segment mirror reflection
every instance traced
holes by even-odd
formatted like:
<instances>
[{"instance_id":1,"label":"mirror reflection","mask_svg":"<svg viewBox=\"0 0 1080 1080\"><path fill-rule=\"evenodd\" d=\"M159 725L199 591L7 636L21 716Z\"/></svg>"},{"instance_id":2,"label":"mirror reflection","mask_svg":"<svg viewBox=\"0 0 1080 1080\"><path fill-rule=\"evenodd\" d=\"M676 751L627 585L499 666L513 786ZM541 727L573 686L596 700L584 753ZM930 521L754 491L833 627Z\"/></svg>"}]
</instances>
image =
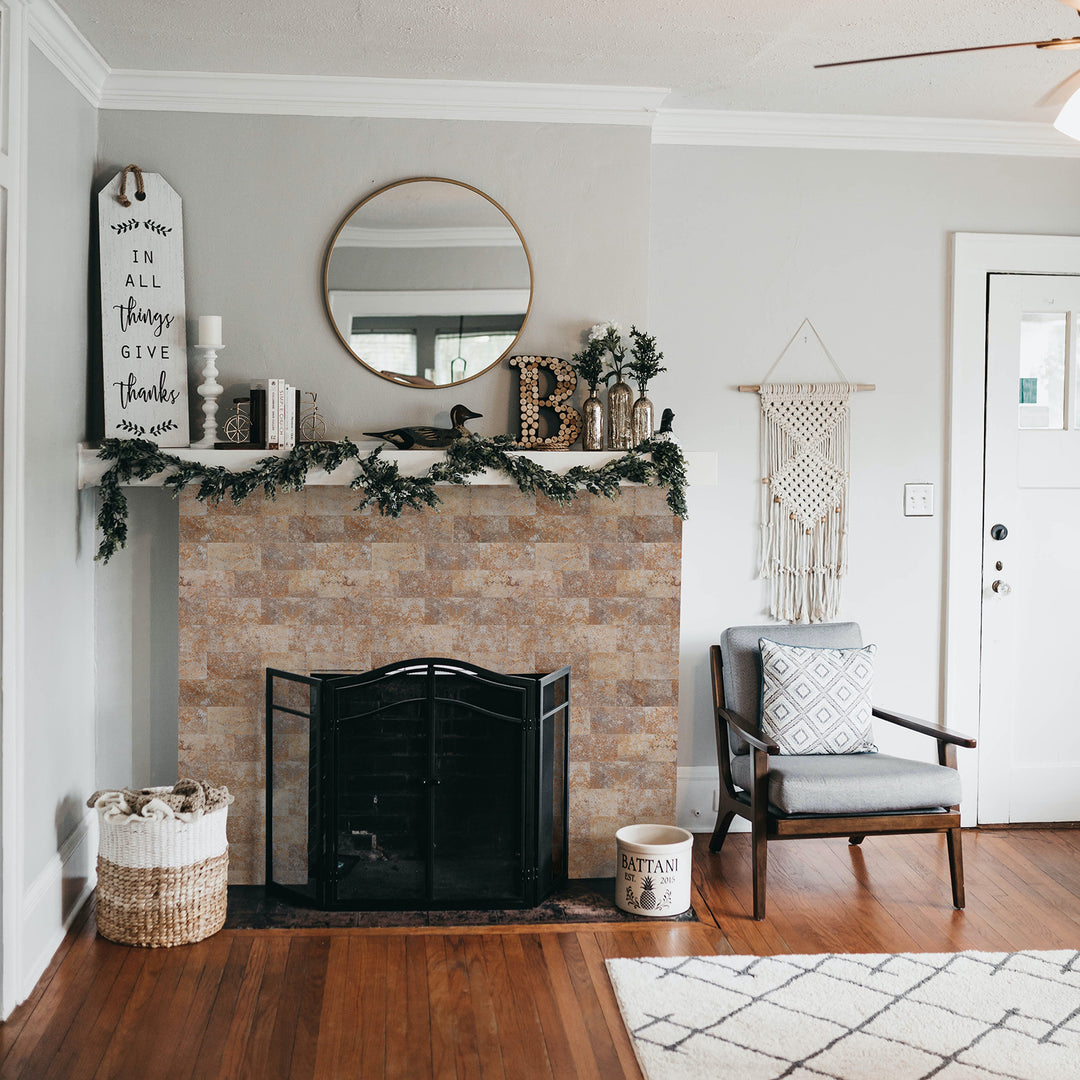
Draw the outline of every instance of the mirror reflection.
<instances>
[{"instance_id":1,"label":"mirror reflection","mask_svg":"<svg viewBox=\"0 0 1080 1080\"><path fill-rule=\"evenodd\" d=\"M331 242L324 270L325 302L333 327L346 349L372 372L405 386L440 387L467 381L489 369L511 351L525 324L531 303L532 269L527 249L517 226L501 207L482 192L462 182L438 178L415 178L391 184L363 200L346 216Z\"/></svg>"}]
</instances>

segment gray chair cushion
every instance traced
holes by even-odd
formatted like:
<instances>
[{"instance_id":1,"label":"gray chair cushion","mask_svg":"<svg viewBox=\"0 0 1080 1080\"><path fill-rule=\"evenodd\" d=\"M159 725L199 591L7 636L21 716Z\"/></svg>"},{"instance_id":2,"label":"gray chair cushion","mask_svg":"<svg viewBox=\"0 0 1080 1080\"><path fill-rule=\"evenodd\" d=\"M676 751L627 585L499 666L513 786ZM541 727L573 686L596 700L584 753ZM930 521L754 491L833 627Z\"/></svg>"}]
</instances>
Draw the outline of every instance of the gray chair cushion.
<instances>
[{"instance_id":1,"label":"gray chair cushion","mask_svg":"<svg viewBox=\"0 0 1080 1080\"><path fill-rule=\"evenodd\" d=\"M943 808L959 804L961 795L959 774L953 768L876 753L851 755L769 756L768 800L775 808L787 814L856 814ZM749 790L752 771L752 757L740 754L731 760L732 779L738 787Z\"/></svg>"},{"instance_id":2,"label":"gray chair cushion","mask_svg":"<svg viewBox=\"0 0 1080 1080\"><path fill-rule=\"evenodd\" d=\"M758 729L760 724L761 664L759 639L764 637L782 644L827 648L858 648L862 646L862 634L856 622L804 625L771 624L733 627L723 631L720 642L725 706ZM737 755L747 754L749 746L729 728L732 752Z\"/></svg>"}]
</instances>

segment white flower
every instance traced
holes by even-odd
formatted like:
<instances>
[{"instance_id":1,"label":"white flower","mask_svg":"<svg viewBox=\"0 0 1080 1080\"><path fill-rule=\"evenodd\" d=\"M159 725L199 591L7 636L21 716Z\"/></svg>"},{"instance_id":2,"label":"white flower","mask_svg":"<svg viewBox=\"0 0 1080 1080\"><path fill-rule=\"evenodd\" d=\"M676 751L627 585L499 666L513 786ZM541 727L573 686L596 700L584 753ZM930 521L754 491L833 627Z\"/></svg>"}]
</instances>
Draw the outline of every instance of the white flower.
<instances>
[{"instance_id":1,"label":"white flower","mask_svg":"<svg viewBox=\"0 0 1080 1080\"><path fill-rule=\"evenodd\" d=\"M588 337L590 341L600 340L606 337L609 332L613 332L616 336L621 338L622 333L621 328L618 324L613 321L596 324L590 329Z\"/></svg>"}]
</instances>

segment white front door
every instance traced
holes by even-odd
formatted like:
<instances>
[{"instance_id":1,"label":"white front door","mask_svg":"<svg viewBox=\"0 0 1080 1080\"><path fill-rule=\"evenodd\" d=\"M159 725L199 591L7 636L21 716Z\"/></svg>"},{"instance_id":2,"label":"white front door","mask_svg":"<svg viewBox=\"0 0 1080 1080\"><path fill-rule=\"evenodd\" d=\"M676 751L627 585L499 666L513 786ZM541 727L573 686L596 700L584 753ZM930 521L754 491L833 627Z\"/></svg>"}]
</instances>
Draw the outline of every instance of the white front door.
<instances>
[{"instance_id":1,"label":"white front door","mask_svg":"<svg viewBox=\"0 0 1080 1080\"><path fill-rule=\"evenodd\" d=\"M1077 344L1080 339L1080 276L991 273L987 336L979 812L980 823L1080 820L1080 420Z\"/></svg>"}]
</instances>

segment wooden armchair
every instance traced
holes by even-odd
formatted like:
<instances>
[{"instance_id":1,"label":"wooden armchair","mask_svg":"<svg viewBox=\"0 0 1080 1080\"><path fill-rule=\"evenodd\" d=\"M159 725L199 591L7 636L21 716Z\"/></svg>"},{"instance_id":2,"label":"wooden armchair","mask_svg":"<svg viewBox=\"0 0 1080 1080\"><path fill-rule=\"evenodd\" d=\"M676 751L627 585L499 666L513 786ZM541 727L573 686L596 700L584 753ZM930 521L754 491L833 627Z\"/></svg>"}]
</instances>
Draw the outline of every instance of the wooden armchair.
<instances>
[{"instance_id":1,"label":"wooden armchair","mask_svg":"<svg viewBox=\"0 0 1080 1080\"><path fill-rule=\"evenodd\" d=\"M763 637L785 644L821 648L859 648L862 644L860 628L855 622L803 626L767 625L728 628L710 651L720 785L719 811L709 850L719 852L735 815L749 819L752 830L753 891L754 919L765 918L767 843L772 840L806 837L848 836L851 844L859 844L867 834L945 832L947 840L954 906L961 910L965 904L959 804L960 784L956 769L956 746L974 747L976 740L896 712L873 708L873 715L883 721L936 738L939 765L880 754L780 755L778 746L760 731L761 663L759 639Z\"/></svg>"}]
</instances>

